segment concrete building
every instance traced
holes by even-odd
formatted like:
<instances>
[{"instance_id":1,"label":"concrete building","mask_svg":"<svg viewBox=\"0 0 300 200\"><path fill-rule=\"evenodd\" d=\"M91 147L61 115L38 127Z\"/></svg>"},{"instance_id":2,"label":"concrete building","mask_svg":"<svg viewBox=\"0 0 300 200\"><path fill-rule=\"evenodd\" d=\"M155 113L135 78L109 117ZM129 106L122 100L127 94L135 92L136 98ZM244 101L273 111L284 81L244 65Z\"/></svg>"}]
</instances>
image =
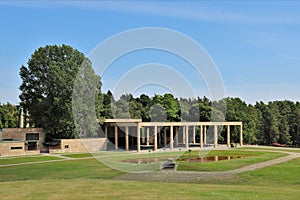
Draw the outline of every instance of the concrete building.
<instances>
[{"instance_id":1,"label":"concrete building","mask_svg":"<svg viewBox=\"0 0 300 200\"><path fill-rule=\"evenodd\" d=\"M211 145L216 148L218 145L218 128L225 126L227 131L226 143L229 148L231 144L230 135L230 126L240 126L240 145L243 146L243 141L242 122L144 122L140 119L106 119L101 132L98 138L64 139L53 140L51 145L44 146L45 135L42 128L8 128L0 129L0 156L24 155L29 154L37 154L43 151L51 153L80 152L94 152L102 150L112 150L125 149L126 151L133 150L139 152L143 149L151 149L156 152L159 148L168 148L171 150L176 147L188 149L191 146L197 146L202 149L207 145ZM23 127L23 120L20 120L20 127ZM213 131L208 132L208 129Z\"/></svg>"},{"instance_id":2,"label":"concrete building","mask_svg":"<svg viewBox=\"0 0 300 200\"><path fill-rule=\"evenodd\" d=\"M240 126L240 146L243 146L243 141L242 122L144 122L140 119L106 119L104 126L105 137L114 144L114 149L117 150L121 147L127 151L130 149L135 149L139 152L143 148L153 149L155 152L160 147L166 147L172 149L176 147L182 146L187 149L191 145L196 145L196 127L200 130L199 136L200 136L198 144L201 149L207 144L208 133L207 131L209 127L213 127L212 137L210 134L208 138L213 138L213 145L216 149L218 145L218 127L222 127L226 126L227 130L227 139L226 143L229 148L231 144L230 135L230 126Z\"/></svg>"},{"instance_id":3,"label":"concrete building","mask_svg":"<svg viewBox=\"0 0 300 200\"><path fill-rule=\"evenodd\" d=\"M45 136L44 132L42 128L3 128L5 129L0 129L0 156L26 155L29 154L39 154L41 150L45 149L44 148L43 144Z\"/></svg>"},{"instance_id":4,"label":"concrete building","mask_svg":"<svg viewBox=\"0 0 300 200\"><path fill-rule=\"evenodd\" d=\"M48 148L48 152L51 153L77 153L96 152L102 150L107 150L107 139L105 138L84 138L80 139L58 139L53 141L56 142L56 145L50 146Z\"/></svg>"}]
</instances>

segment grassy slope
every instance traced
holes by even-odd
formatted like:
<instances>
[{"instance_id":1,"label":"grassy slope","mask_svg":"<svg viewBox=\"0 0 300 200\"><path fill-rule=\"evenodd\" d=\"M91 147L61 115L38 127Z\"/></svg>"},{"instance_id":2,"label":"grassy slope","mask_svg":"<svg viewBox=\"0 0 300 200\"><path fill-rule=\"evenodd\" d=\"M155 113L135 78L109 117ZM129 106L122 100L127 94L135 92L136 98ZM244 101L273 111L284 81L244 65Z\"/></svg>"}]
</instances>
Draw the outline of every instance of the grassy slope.
<instances>
[{"instance_id":1,"label":"grassy slope","mask_svg":"<svg viewBox=\"0 0 300 200\"><path fill-rule=\"evenodd\" d=\"M0 183L0 196L4 199L127 199L207 199L288 199L298 199L300 195L299 187L285 186L279 188L275 187L271 187L247 185L214 185L183 183L169 183L147 182L125 181L101 180L42 180L40 181L30 181L12 182ZM15 193L15 187L17 186L19 192Z\"/></svg>"},{"instance_id":2,"label":"grassy slope","mask_svg":"<svg viewBox=\"0 0 300 200\"><path fill-rule=\"evenodd\" d=\"M239 149L250 150L269 150L276 151L291 152L300 153L300 148L289 148L285 147L287 148L276 147L266 146L261 146L257 147L253 146L255 147L244 147Z\"/></svg>"},{"instance_id":3,"label":"grassy slope","mask_svg":"<svg viewBox=\"0 0 300 200\"><path fill-rule=\"evenodd\" d=\"M300 172L299 168L300 164L300 158L291 161L259 170L238 174L239 182L229 181L226 185L218 183L211 184L179 183L151 182L123 181L111 180L111 179L123 173L108 168L95 159L88 159L67 161L8 167L0 167L0 193L1 199L95 199L193 199L298 199L300 195Z\"/></svg>"},{"instance_id":4,"label":"grassy slope","mask_svg":"<svg viewBox=\"0 0 300 200\"><path fill-rule=\"evenodd\" d=\"M286 186L298 186L300 192L300 158L298 158L288 162L275 165L265 168L258 170L253 171L245 172L238 176L244 180L247 180L246 184L252 184L266 186L272 186L272 185L277 188L279 187Z\"/></svg>"},{"instance_id":5,"label":"grassy slope","mask_svg":"<svg viewBox=\"0 0 300 200\"><path fill-rule=\"evenodd\" d=\"M252 151L233 149L235 150L217 150L209 152L208 155L211 156L217 155L224 156L246 156L243 158L239 158L231 160L224 160L216 162L198 163L200 162L179 162L179 165L178 170L185 171L202 171L206 172L215 171L225 171L238 168L252 164L261 162L280 157L286 155L284 152L282 153L267 152L259 151ZM192 152L192 157L198 157L197 152ZM189 157L188 152L183 155L187 158Z\"/></svg>"},{"instance_id":6,"label":"grassy slope","mask_svg":"<svg viewBox=\"0 0 300 200\"><path fill-rule=\"evenodd\" d=\"M35 156L30 156L18 157L4 158L0 158L0 165L15 164L21 163L34 162L44 161L55 160L60 160L62 159L57 157L51 156L42 156L39 155Z\"/></svg>"},{"instance_id":7,"label":"grassy slope","mask_svg":"<svg viewBox=\"0 0 300 200\"><path fill-rule=\"evenodd\" d=\"M32 180L55 179L74 179L79 178L96 179L111 178L119 175L123 173L113 170L101 164L98 160L94 159L86 159L82 160L72 160L59 162L24 165L9 167L0 167L0 182L6 181L25 180Z\"/></svg>"}]
</instances>

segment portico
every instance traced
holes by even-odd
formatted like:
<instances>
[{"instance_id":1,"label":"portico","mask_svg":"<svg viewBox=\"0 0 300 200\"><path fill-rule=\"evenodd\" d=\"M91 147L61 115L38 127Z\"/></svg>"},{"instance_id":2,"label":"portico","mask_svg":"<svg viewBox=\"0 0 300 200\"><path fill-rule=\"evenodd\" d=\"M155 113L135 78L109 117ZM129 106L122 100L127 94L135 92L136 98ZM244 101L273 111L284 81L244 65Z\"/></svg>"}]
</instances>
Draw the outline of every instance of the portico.
<instances>
[{"instance_id":1,"label":"portico","mask_svg":"<svg viewBox=\"0 0 300 200\"><path fill-rule=\"evenodd\" d=\"M240 138L239 142L242 147L243 143L243 139L242 122L144 122L140 119L106 119L105 124L104 131L107 138L114 143L114 148L116 151L119 147L123 147L127 151L136 147L137 152L140 152L142 147L154 150L155 151L160 147L167 147L171 150L175 147L183 146L184 148L188 149L190 145L198 145L202 150L207 143L208 134L207 130L213 126L213 145L216 149L218 145L218 127L227 127L227 146L230 147L231 140L230 139L230 126L240 126L239 138ZM199 143L196 143L196 133L199 129ZM190 133L190 129L192 129L192 134ZM114 133L111 133L112 129Z\"/></svg>"}]
</instances>

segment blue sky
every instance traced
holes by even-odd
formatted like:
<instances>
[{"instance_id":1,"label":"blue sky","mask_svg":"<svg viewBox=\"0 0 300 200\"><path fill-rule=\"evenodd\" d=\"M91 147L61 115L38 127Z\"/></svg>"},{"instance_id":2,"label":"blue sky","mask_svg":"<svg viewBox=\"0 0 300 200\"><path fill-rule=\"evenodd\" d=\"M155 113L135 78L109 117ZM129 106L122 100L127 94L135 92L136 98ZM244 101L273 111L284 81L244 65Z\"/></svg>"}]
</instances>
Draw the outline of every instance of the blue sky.
<instances>
[{"instance_id":1,"label":"blue sky","mask_svg":"<svg viewBox=\"0 0 300 200\"><path fill-rule=\"evenodd\" d=\"M258 101L265 101L289 99L295 101L300 101L300 36L300 1L211 1L190 2L178 1L155 1L135 2L131 1L111 2L82 2L78 1L70 2L20 2L0 1L0 61L0 102L18 103L19 88L20 82L19 69L22 64L26 65L28 60L35 49L48 44L68 44L87 55L100 43L112 36L126 30L145 27L160 27L176 30L194 39L206 50L218 68L224 83L226 96L239 97L249 103L254 103ZM173 68L192 82L197 94L209 96L205 84L201 78L196 78L187 63L174 56L164 52L154 51L143 51L126 55L115 62L103 76L103 92L112 89L118 80L129 70L139 65L152 62L165 64ZM139 88L136 93L157 93L168 91L169 88L155 85Z\"/></svg>"}]
</instances>

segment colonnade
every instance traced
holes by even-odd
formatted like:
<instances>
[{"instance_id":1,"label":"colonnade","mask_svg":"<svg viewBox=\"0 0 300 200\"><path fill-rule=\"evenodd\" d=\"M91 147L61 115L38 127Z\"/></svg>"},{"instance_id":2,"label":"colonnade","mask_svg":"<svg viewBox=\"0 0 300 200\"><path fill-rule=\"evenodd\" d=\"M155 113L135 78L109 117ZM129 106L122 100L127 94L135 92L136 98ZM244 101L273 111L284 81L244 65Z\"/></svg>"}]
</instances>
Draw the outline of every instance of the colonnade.
<instances>
[{"instance_id":1,"label":"colonnade","mask_svg":"<svg viewBox=\"0 0 300 200\"><path fill-rule=\"evenodd\" d=\"M158 148L158 139L161 145L162 141L164 146L167 146L167 126L169 129L169 147L171 151L174 147L174 141L176 146L180 145L179 144L179 127L183 127L182 136L182 142L185 146L186 149L188 149L190 144L196 145L196 130L198 126L200 130L200 138L199 147L202 149L207 143L207 127L214 126L213 133L213 146L216 147L218 146L218 126L227 126L227 139L226 143L229 148L231 143L230 136L230 126L240 126L240 140L239 142L242 147L243 141L242 122L143 122L140 120L136 121L129 119L132 121L125 121L125 119L111 119L108 121L105 123L113 123L114 129L114 141L115 149L117 150L119 146L118 141L119 133L118 129L120 126L125 127L125 150L128 151L129 149L129 127L136 127L136 141L137 151L140 152L141 150L141 129L145 127L143 135L147 136L142 138L146 140L145 145L148 146L150 145L150 137L152 134L153 145L153 149L155 152ZM190 137L189 132L189 127L193 128L192 136L192 140L189 141ZM160 134L158 134L158 128L163 128L163 136ZM105 126L105 134L107 137L108 133L107 126ZM150 128L154 131L150 134ZM160 138L163 137L163 140Z\"/></svg>"}]
</instances>

